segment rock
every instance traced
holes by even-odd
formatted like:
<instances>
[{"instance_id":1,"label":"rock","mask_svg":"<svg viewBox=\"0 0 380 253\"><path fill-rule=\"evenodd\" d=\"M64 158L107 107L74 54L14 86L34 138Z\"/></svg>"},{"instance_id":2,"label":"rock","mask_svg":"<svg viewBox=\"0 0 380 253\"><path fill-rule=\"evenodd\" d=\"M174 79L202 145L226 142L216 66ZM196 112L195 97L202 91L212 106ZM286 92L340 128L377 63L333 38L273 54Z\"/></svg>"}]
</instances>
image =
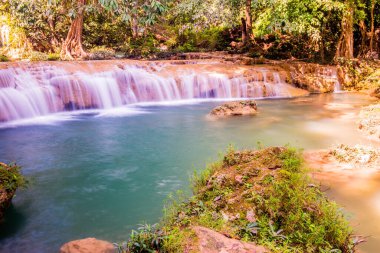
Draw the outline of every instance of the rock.
<instances>
[{"instance_id":1,"label":"rock","mask_svg":"<svg viewBox=\"0 0 380 253\"><path fill-rule=\"evenodd\" d=\"M71 241L63 245L60 249L60 253L115 253L117 252L113 244L112 243L94 238L87 238L79 240Z\"/></svg>"},{"instance_id":2,"label":"rock","mask_svg":"<svg viewBox=\"0 0 380 253\"><path fill-rule=\"evenodd\" d=\"M9 192L5 190L0 188L0 222L3 221L4 217L4 212L5 214L6 209L8 209L10 205L15 192L14 191L10 192Z\"/></svg>"},{"instance_id":3,"label":"rock","mask_svg":"<svg viewBox=\"0 0 380 253\"><path fill-rule=\"evenodd\" d=\"M377 88L371 92L371 96L375 97L379 99L380 99L380 87L378 88Z\"/></svg>"},{"instance_id":4,"label":"rock","mask_svg":"<svg viewBox=\"0 0 380 253\"><path fill-rule=\"evenodd\" d=\"M3 182L8 180L7 176L8 177L13 177L17 175L11 175L7 173L2 173L11 169L10 166L4 163L0 162L0 169L3 171L0 171L0 224L4 219L4 215L6 210L10 207L12 199L13 199L17 187L14 187L8 188L4 186Z\"/></svg>"},{"instance_id":5,"label":"rock","mask_svg":"<svg viewBox=\"0 0 380 253\"><path fill-rule=\"evenodd\" d=\"M215 117L237 116L248 115L253 115L257 113L257 106L255 101L251 100L247 101L239 101L229 102L215 108L210 112L210 116Z\"/></svg>"},{"instance_id":6,"label":"rock","mask_svg":"<svg viewBox=\"0 0 380 253\"><path fill-rule=\"evenodd\" d=\"M253 210L249 210L248 212L247 210L246 219L251 222L256 222L256 219L255 214Z\"/></svg>"},{"instance_id":7,"label":"rock","mask_svg":"<svg viewBox=\"0 0 380 253\"><path fill-rule=\"evenodd\" d=\"M327 66L318 64L299 62L291 62L287 63L282 63L281 67L285 69L290 73L291 77L291 81L296 87L308 90L309 92L318 93L323 93L332 92L338 87L339 87L343 80L338 73L340 71L334 66Z\"/></svg>"},{"instance_id":8,"label":"rock","mask_svg":"<svg viewBox=\"0 0 380 253\"><path fill-rule=\"evenodd\" d=\"M198 241L198 248L197 252L202 253L259 253L270 252L262 246L259 246L253 243L249 243L234 239L229 238L221 234L210 229L203 227L197 226L192 228L197 235Z\"/></svg>"},{"instance_id":9,"label":"rock","mask_svg":"<svg viewBox=\"0 0 380 253\"><path fill-rule=\"evenodd\" d=\"M375 105L370 105L362 108L359 114L359 117L358 128L368 137L375 140L380 141L380 104L373 104Z\"/></svg>"}]
</instances>

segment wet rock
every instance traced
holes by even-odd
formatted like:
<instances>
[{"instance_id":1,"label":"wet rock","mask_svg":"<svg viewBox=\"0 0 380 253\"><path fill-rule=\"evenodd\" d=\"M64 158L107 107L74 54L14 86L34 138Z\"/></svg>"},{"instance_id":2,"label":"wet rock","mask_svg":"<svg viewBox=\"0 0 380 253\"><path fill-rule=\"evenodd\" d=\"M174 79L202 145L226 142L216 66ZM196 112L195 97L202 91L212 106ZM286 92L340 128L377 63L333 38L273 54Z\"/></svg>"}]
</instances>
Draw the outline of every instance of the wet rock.
<instances>
[{"instance_id":1,"label":"wet rock","mask_svg":"<svg viewBox=\"0 0 380 253\"><path fill-rule=\"evenodd\" d=\"M10 205L15 192L14 191L10 192L9 192L5 190L0 188L0 222L3 221L4 217L4 212L5 214L6 209L8 209Z\"/></svg>"},{"instance_id":2,"label":"wet rock","mask_svg":"<svg viewBox=\"0 0 380 253\"><path fill-rule=\"evenodd\" d=\"M236 116L249 115L253 115L257 113L257 105L255 101L251 100L247 101L239 101L229 102L215 108L211 111L209 115L213 117L217 117Z\"/></svg>"},{"instance_id":3,"label":"wet rock","mask_svg":"<svg viewBox=\"0 0 380 253\"><path fill-rule=\"evenodd\" d=\"M12 199L13 199L16 189L8 189L5 187L4 186L2 180L4 180L5 175L2 175L2 173L0 173L0 218L0 224L4 219L4 215L6 210L10 207ZM8 170L9 168L9 166L7 164L0 162L0 169L4 170Z\"/></svg>"},{"instance_id":4,"label":"wet rock","mask_svg":"<svg viewBox=\"0 0 380 253\"><path fill-rule=\"evenodd\" d=\"M94 238L87 238L85 239L71 241L63 245L60 249L60 253L116 253L116 249L112 243Z\"/></svg>"},{"instance_id":5,"label":"wet rock","mask_svg":"<svg viewBox=\"0 0 380 253\"><path fill-rule=\"evenodd\" d=\"M340 86L341 81L338 74L337 68L333 66L325 66L317 64L303 63L294 63L290 65L289 69L292 77L292 81L295 86L315 93L323 93L332 92Z\"/></svg>"},{"instance_id":6,"label":"wet rock","mask_svg":"<svg viewBox=\"0 0 380 253\"><path fill-rule=\"evenodd\" d=\"M229 238L219 233L207 228L198 226L193 228L198 238L198 252L203 253L259 253L270 252L262 246L259 246L253 243L244 242L234 239Z\"/></svg>"}]
</instances>

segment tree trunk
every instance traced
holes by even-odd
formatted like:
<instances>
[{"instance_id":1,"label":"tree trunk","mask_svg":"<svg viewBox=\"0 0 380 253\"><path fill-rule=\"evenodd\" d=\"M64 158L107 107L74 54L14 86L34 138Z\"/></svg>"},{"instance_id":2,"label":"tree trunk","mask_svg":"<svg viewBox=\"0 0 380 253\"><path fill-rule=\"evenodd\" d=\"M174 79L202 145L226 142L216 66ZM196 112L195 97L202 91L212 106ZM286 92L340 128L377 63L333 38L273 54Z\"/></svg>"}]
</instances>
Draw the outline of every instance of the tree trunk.
<instances>
[{"instance_id":1,"label":"tree trunk","mask_svg":"<svg viewBox=\"0 0 380 253\"><path fill-rule=\"evenodd\" d=\"M132 14L131 19L131 24L132 34L132 38L136 39L138 36L138 22L137 18L135 14Z\"/></svg>"},{"instance_id":2,"label":"tree trunk","mask_svg":"<svg viewBox=\"0 0 380 253\"><path fill-rule=\"evenodd\" d=\"M241 18L241 22L242 22L241 26L242 34L242 41L244 45L247 44L248 37L247 34L246 20L243 18Z\"/></svg>"},{"instance_id":3,"label":"tree trunk","mask_svg":"<svg viewBox=\"0 0 380 253\"><path fill-rule=\"evenodd\" d=\"M58 49L59 45L59 40L57 38L55 28L55 20L53 16L49 16L48 19L49 28L50 28L52 34L51 43L53 50L53 51Z\"/></svg>"},{"instance_id":4,"label":"tree trunk","mask_svg":"<svg viewBox=\"0 0 380 253\"><path fill-rule=\"evenodd\" d=\"M374 30L374 14L375 4L375 0L372 0L371 3L372 3L371 8L371 23L370 40L370 44L369 49L370 47L370 52L374 51L373 50L373 46L374 32L375 28Z\"/></svg>"},{"instance_id":5,"label":"tree trunk","mask_svg":"<svg viewBox=\"0 0 380 253\"><path fill-rule=\"evenodd\" d=\"M62 46L61 54L61 58L65 59L66 58L70 59L79 58L86 58L88 54L84 51L82 43L83 22L84 16L84 7L86 0L78 0L78 11L75 18L73 20L66 38Z\"/></svg>"},{"instance_id":6,"label":"tree trunk","mask_svg":"<svg viewBox=\"0 0 380 253\"><path fill-rule=\"evenodd\" d=\"M364 57L367 51L367 47L366 43L367 37L367 29L364 20L360 20L359 23L359 27L361 35L361 43L359 51L359 57Z\"/></svg>"},{"instance_id":7,"label":"tree trunk","mask_svg":"<svg viewBox=\"0 0 380 253\"><path fill-rule=\"evenodd\" d=\"M342 25L341 30L342 30L338 43L336 51L335 58L339 58L342 57L348 59L354 58L353 57L353 17L354 11L352 6L350 6L348 10L345 13L342 19Z\"/></svg>"},{"instance_id":8,"label":"tree trunk","mask_svg":"<svg viewBox=\"0 0 380 253\"><path fill-rule=\"evenodd\" d=\"M251 6L251 0L246 0L245 12L246 28L247 39L250 39L252 35L252 23Z\"/></svg>"}]
</instances>

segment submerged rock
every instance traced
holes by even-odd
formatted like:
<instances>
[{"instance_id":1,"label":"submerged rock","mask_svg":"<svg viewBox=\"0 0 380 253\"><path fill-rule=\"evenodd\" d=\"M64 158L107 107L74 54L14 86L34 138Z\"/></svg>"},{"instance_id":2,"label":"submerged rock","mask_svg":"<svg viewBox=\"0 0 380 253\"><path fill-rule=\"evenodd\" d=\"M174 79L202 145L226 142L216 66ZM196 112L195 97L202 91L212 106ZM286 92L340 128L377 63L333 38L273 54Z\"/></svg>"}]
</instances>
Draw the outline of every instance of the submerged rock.
<instances>
[{"instance_id":1,"label":"submerged rock","mask_svg":"<svg viewBox=\"0 0 380 253\"><path fill-rule=\"evenodd\" d=\"M209 115L212 117L217 117L217 118L221 117L232 116L253 115L257 113L257 105L255 101L251 100L247 101L239 101L229 102L215 108L211 111Z\"/></svg>"},{"instance_id":2,"label":"submerged rock","mask_svg":"<svg viewBox=\"0 0 380 253\"><path fill-rule=\"evenodd\" d=\"M63 245L60 249L60 253L116 253L116 249L112 243L94 238L86 238L79 240L71 241Z\"/></svg>"},{"instance_id":3,"label":"submerged rock","mask_svg":"<svg viewBox=\"0 0 380 253\"><path fill-rule=\"evenodd\" d=\"M244 242L236 239L232 239L225 236L219 233L207 228L199 226L193 227L193 229L197 236L198 240L198 248L197 252L204 253L260 253L269 252L265 247L257 245L253 243Z\"/></svg>"}]
</instances>

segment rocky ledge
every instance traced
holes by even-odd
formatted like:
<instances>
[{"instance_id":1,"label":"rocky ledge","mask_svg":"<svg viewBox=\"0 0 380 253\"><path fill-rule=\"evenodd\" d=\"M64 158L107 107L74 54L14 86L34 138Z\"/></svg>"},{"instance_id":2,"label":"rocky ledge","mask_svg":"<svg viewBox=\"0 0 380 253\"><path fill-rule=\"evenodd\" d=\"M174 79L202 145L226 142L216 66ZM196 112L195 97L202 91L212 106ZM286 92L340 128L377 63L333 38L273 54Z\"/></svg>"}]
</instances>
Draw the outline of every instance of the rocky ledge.
<instances>
[{"instance_id":1,"label":"rocky ledge","mask_svg":"<svg viewBox=\"0 0 380 253\"><path fill-rule=\"evenodd\" d=\"M230 116L238 116L249 115L253 115L257 113L257 105L255 101L251 100L246 100L248 101L237 101L229 102L215 108L210 112L209 116L213 118L218 118Z\"/></svg>"},{"instance_id":2,"label":"rocky ledge","mask_svg":"<svg viewBox=\"0 0 380 253\"><path fill-rule=\"evenodd\" d=\"M360 145L350 146L340 144L330 149L309 151L305 152L304 155L305 160L310 168L313 169L312 174L319 180L326 182L334 183L339 182L352 184L354 180L364 184L369 179L380 172L380 153L378 149L372 147Z\"/></svg>"},{"instance_id":3,"label":"rocky ledge","mask_svg":"<svg viewBox=\"0 0 380 253\"><path fill-rule=\"evenodd\" d=\"M375 140L380 141L380 104L375 104L373 105L367 106L362 108L359 115L359 129L370 138Z\"/></svg>"}]
</instances>

